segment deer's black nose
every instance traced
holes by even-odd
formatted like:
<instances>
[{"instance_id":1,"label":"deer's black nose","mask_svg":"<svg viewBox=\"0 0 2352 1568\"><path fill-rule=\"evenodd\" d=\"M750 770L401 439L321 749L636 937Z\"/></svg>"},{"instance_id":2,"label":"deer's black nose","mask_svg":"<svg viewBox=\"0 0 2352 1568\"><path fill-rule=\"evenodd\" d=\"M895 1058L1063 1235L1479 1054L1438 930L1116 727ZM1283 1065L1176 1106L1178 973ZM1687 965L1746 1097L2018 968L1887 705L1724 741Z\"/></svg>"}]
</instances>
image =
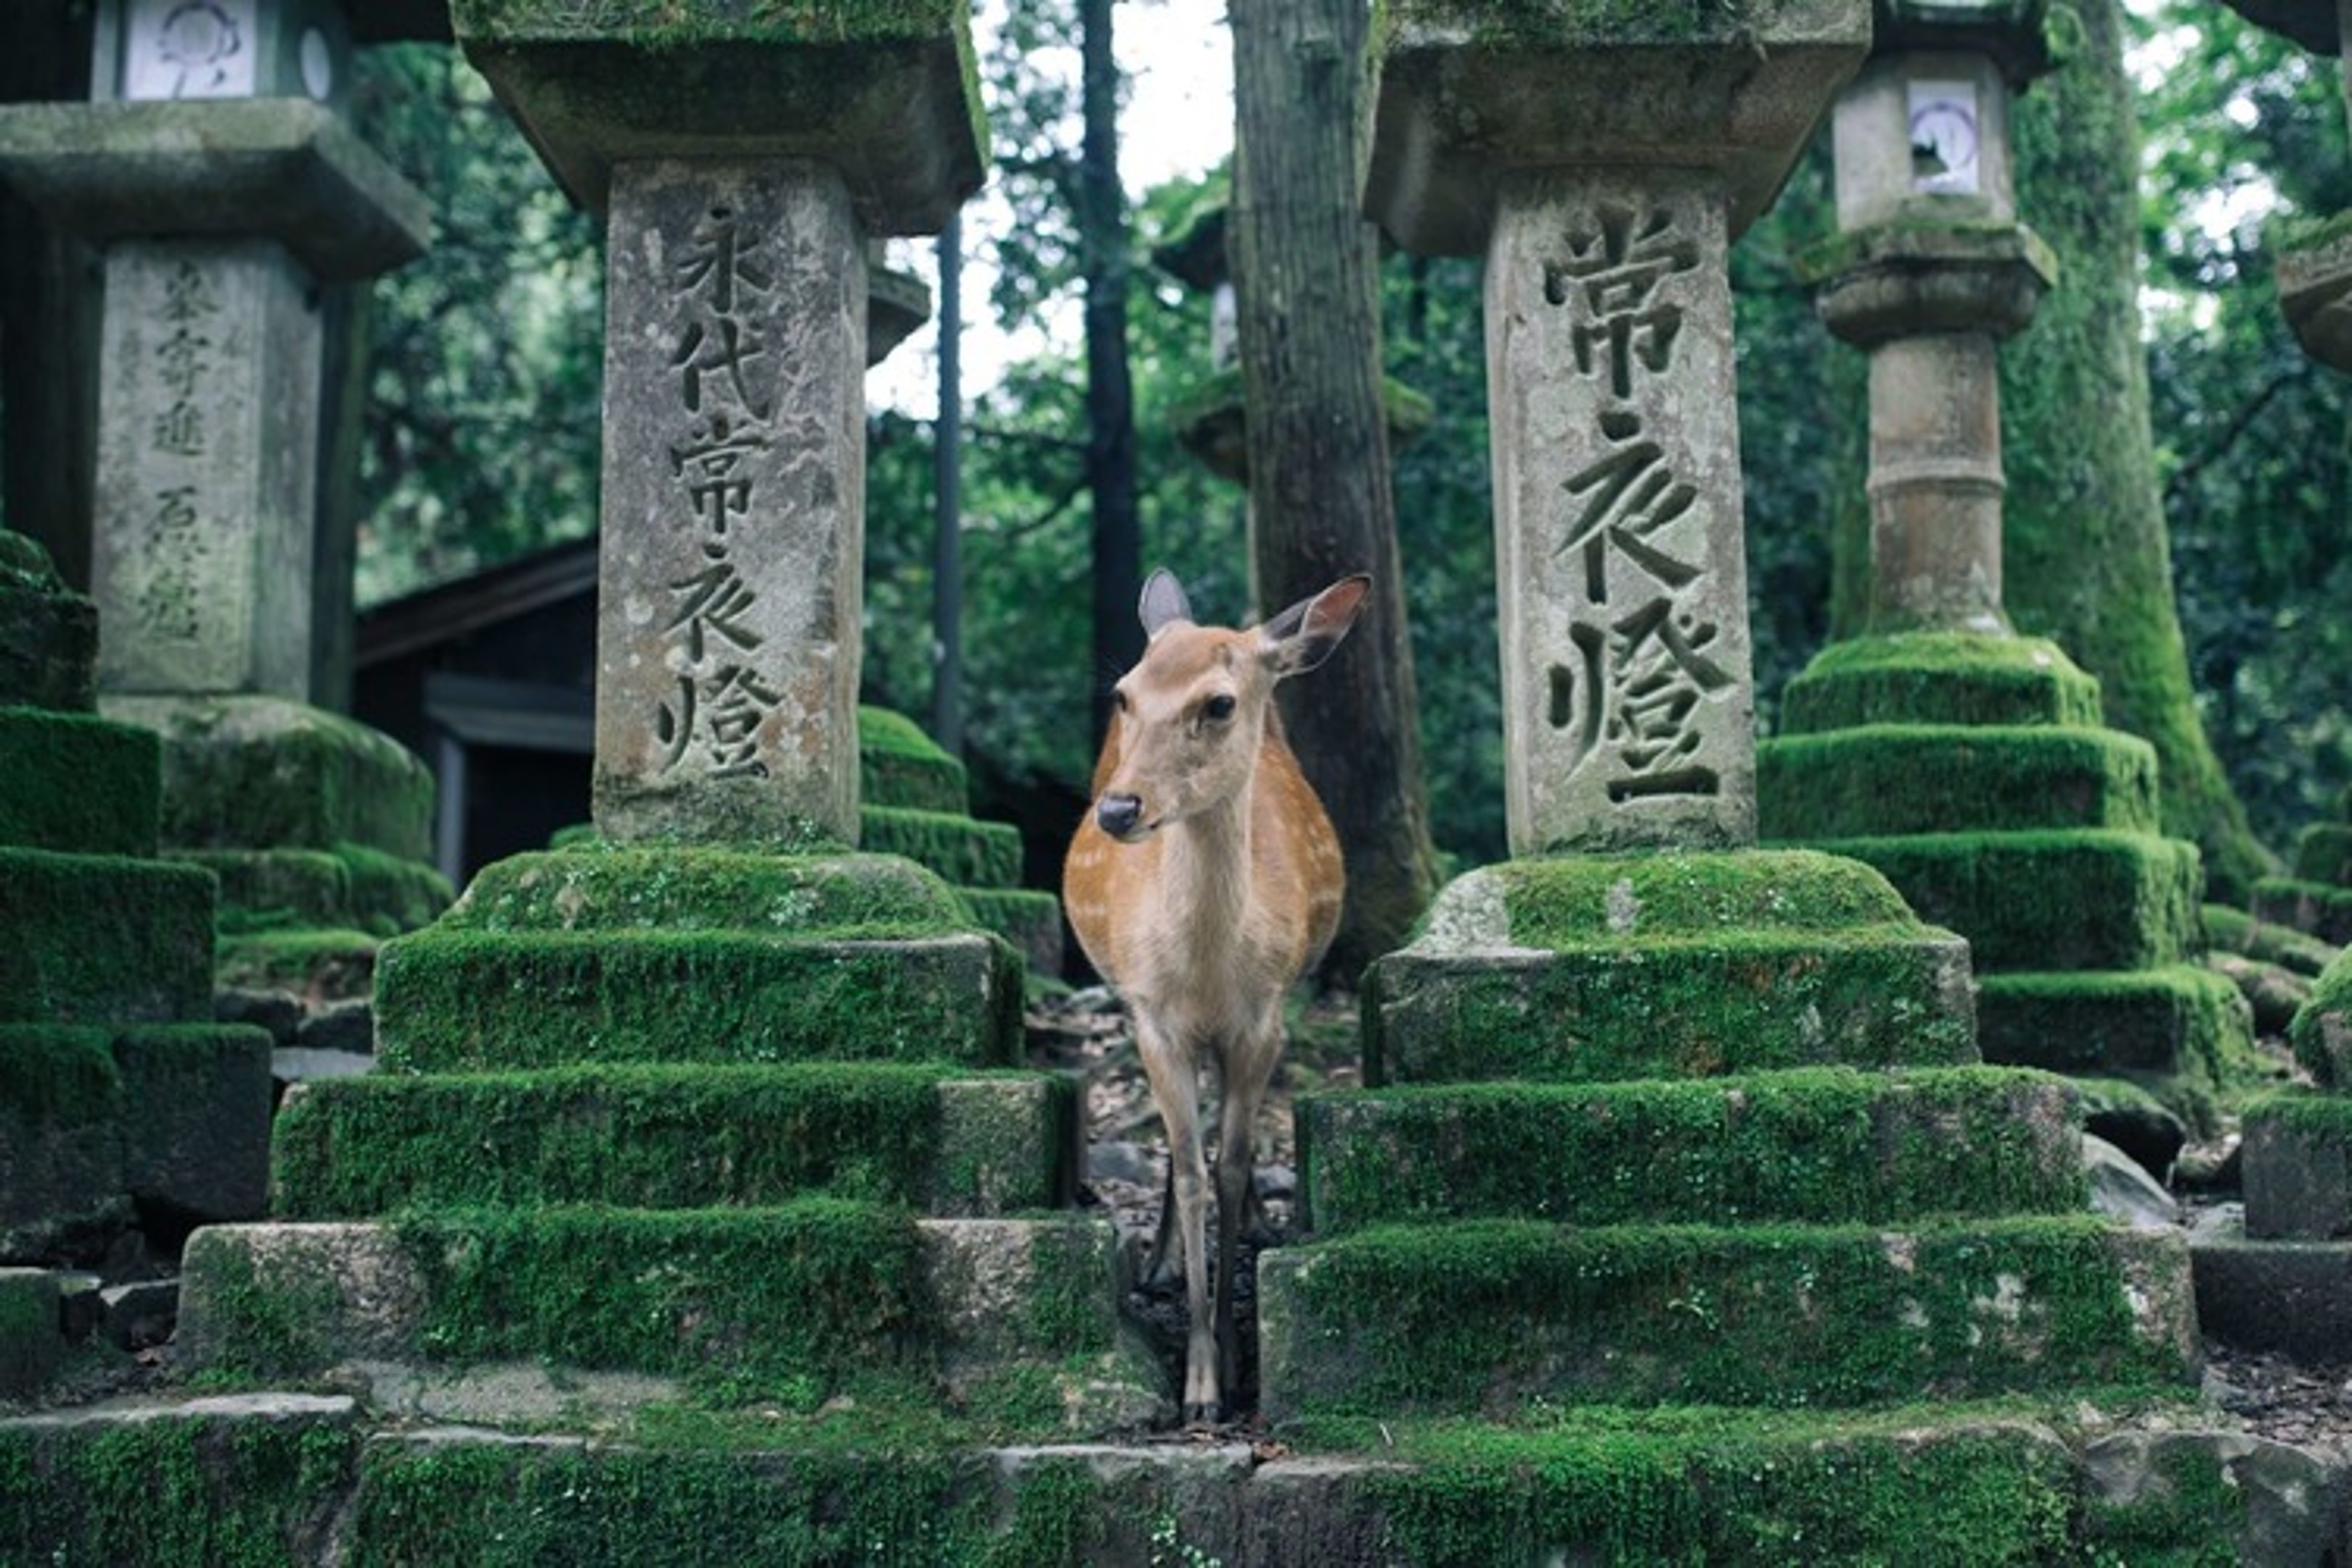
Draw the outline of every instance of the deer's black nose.
<instances>
[{"instance_id":1,"label":"deer's black nose","mask_svg":"<svg viewBox=\"0 0 2352 1568\"><path fill-rule=\"evenodd\" d=\"M1097 805L1097 821L1103 832L1115 838L1124 839L1134 831L1142 816L1142 803L1139 797L1129 795L1106 795Z\"/></svg>"}]
</instances>

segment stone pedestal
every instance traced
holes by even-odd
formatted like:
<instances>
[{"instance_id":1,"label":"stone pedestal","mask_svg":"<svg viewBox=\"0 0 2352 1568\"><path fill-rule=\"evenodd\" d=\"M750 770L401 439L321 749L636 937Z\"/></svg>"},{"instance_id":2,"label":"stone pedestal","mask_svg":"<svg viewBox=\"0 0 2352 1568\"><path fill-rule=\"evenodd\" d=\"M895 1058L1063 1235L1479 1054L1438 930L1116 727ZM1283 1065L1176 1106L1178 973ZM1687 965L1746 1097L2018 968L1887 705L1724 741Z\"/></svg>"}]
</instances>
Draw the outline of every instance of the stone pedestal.
<instances>
[{"instance_id":1,"label":"stone pedestal","mask_svg":"<svg viewBox=\"0 0 2352 1568\"><path fill-rule=\"evenodd\" d=\"M2352 943L2352 790L2347 790L2337 802L2333 819L2308 825L2298 837L2295 855L2289 875L2263 879L2256 885L2252 906L2256 920L2291 927L2339 948Z\"/></svg>"}]
</instances>

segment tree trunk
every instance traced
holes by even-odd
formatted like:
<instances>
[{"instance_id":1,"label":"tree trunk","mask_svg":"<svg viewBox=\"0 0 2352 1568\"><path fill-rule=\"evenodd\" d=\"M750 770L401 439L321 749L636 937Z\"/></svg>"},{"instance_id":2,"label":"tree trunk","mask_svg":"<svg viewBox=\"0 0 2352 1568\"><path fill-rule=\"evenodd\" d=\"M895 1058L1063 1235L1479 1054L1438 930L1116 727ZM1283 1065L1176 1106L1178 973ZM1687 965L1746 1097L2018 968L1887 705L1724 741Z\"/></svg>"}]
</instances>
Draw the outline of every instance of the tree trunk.
<instances>
[{"instance_id":1,"label":"tree trunk","mask_svg":"<svg viewBox=\"0 0 2352 1568\"><path fill-rule=\"evenodd\" d=\"M961 759L963 752L963 661L961 625L963 585L961 544L961 282L962 241L960 216L950 216L937 242L939 300L936 317L939 333L938 407L934 431L934 549L932 736L948 753Z\"/></svg>"},{"instance_id":2,"label":"tree trunk","mask_svg":"<svg viewBox=\"0 0 2352 1568\"><path fill-rule=\"evenodd\" d=\"M1228 233L1239 305L1239 341L1247 417L1254 589L1261 614L1273 614L1351 572L1370 572L1376 580L1370 611L1328 666L1283 689L1282 711L1290 739L1340 834L1349 884L1346 915L1320 979L1349 984L1370 962L1401 945L1435 883L1393 503L1381 377L1374 233L1360 216L1360 188L1369 89L1368 8L1360 0L1231 0L1239 146Z\"/></svg>"},{"instance_id":3,"label":"tree trunk","mask_svg":"<svg viewBox=\"0 0 2352 1568\"><path fill-rule=\"evenodd\" d=\"M1117 117L1119 75L1113 50L1113 0L1080 0L1083 129L1076 217L1084 286L1088 422L1087 465L1093 506L1092 638L1097 677L1091 698L1092 731L1097 746L1108 727L1110 683L1139 659L1144 637L1138 616L1141 574L1132 387L1128 354L1127 310L1130 274L1127 215L1118 166Z\"/></svg>"},{"instance_id":4,"label":"tree trunk","mask_svg":"<svg viewBox=\"0 0 2352 1568\"><path fill-rule=\"evenodd\" d=\"M2152 449L2148 385L2137 307L2138 134L2122 58L2122 18L2117 0L2087 0L2072 10L2083 31L2066 63L2018 100L2016 118L2020 216L2058 252L2062 275L2031 326L2001 355L2007 481L2003 574L2007 607L2019 630L2051 637L2102 680L2107 721L2151 741L2159 754L2165 830L2200 845L2211 897L2242 904L2267 860L2199 721L2175 604L2166 528Z\"/></svg>"}]
</instances>

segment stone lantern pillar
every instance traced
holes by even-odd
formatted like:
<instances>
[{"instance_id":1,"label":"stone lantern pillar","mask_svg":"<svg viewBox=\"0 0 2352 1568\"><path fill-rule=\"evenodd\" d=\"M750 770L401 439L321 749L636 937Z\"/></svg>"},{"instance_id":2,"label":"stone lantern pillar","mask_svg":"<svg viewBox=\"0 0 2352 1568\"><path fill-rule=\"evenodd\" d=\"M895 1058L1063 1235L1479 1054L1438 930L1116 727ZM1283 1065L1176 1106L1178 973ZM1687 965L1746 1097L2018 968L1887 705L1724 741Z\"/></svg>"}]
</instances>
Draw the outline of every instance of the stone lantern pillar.
<instances>
[{"instance_id":1,"label":"stone lantern pillar","mask_svg":"<svg viewBox=\"0 0 2352 1568\"><path fill-rule=\"evenodd\" d=\"M2054 258L2015 217L2009 107L2011 88L2046 68L2038 5L1990 8L1883 0L1874 55L1834 108L1837 214L1843 238L1816 269L1827 275L1818 304L1825 325L1870 354L1871 628L2004 631L2000 582L2001 477L1997 344L2025 325L2055 273Z\"/></svg>"},{"instance_id":2,"label":"stone lantern pillar","mask_svg":"<svg viewBox=\"0 0 2352 1568\"><path fill-rule=\"evenodd\" d=\"M318 588L323 289L369 279L421 253L430 226L426 202L355 135L341 111L349 89L351 40L337 0L100 0L88 100L0 107L0 174L53 222L104 251L90 585L105 628L97 677L107 712L164 735L163 842L223 878L224 929L346 932L341 956L433 917L449 889L429 865L432 784L422 765L385 737L311 705L329 684Z\"/></svg>"}]
</instances>

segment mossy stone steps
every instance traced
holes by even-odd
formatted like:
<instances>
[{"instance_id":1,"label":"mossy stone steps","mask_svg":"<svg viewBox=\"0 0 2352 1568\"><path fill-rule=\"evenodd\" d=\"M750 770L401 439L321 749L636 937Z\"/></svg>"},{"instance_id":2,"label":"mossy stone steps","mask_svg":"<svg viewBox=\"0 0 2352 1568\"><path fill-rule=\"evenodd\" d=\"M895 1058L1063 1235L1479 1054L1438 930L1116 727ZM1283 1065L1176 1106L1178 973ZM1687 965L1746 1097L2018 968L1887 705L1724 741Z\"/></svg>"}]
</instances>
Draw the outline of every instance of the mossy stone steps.
<instances>
[{"instance_id":1,"label":"mossy stone steps","mask_svg":"<svg viewBox=\"0 0 2352 1568\"><path fill-rule=\"evenodd\" d=\"M2023 833L1946 833L1823 839L1815 847L1867 862L1885 875L1923 919L1966 934L1976 972L2145 969L2179 963L2201 949L2201 872L2195 845L2150 834L2084 830Z\"/></svg>"},{"instance_id":2,"label":"mossy stone steps","mask_svg":"<svg viewBox=\"0 0 2352 1568\"><path fill-rule=\"evenodd\" d=\"M1978 997L1979 1037L1985 1060L2071 1073L2105 1073L2179 1079L2208 1091L2219 1085L2231 1058L2252 1056L2252 1023L2245 999L2227 978L2197 965L2126 972L2008 973L1983 976Z\"/></svg>"},{"instance_id":3,"label":"mossy stone steps","mask_svg":"<svg viewBox=\"0 0 2352 1568\"><path fill-rule=\"evenodd\" d=\"M140 858L72 854L0 847L0 1021L117 1024L210 1016L213 984L214 878L200 868Z\"/></svg>"},{"instance_id":4,"label":"mossy stone steps","mask_svg":"<svg viewBox=\"0 0 2352 1568\"><path fill-rule=\"evenodd\" d=\"M160 818L160 752L156 738L145 731L104 721L93 715L22 708L0 708L0 844L68 853L152 858L156 852Z\"/></svg>"},{"instance_id":5,"label":"mossy stone steps","mask_svg":"<svg viewBox=\"0 0 2352 1568\"><path fill-rule=\"evenodd\" d=\"M979 822L963 815L868 805L860 808L861 848L870 853L899 855L916 860L958 888L1018 888L1022 865L1022 843L1017 830L1006 824Z\"/></svg>"},{"instance_id":6,"label":"mossy stone steps","mask_svg":"<svg viewBox=\"0 0 2352 1568\"><path fill-rule=\"evenodd\" d=\"M937 1216L992 1216L1072 1204L1080 1136L1076 1083L1049 1074L955 1078L938 1066L567 1067L536 1073L404 1077L388 1074L302 1085L286 1100L274 1138L275 1215L288 1220L362 1218L412 1207L594 1204L639 1208L757 1207L816 1194L908 1206Z\"/></svg>"},{"instance_id":7,"label":"mossy stone steps","mask_svg":"<svg viewBox=\"0 0 2352 1568\"><path fill-rule=\"evenodd\" d=\"M0 706L83 712L94 710L98 629L95 605L89 598L65 591L40 548L20 534L8 534L0 554L25 554L24 571L0 560Z\"/></svg>"},{"instance_id":8,"label":"mossy stone steps","mask_svg":"<svg viewBox=\"0 0 2352 1568\"><path fill-rule=\"evenodd\" d=\"M0 1420L0 1549L25 1562L221 1563L318 1561L330 1531L345 1561L555 1563L653 1568L724 1561L777 1564L846 1561L878 1544L940 1568L1223 1563L1309 1568L1339 1563L1464 1568L1511 1563L1895 1563L2167 1561L2187 1542L2220 1562L2316 1561L2308 1542L2327 1541L2336 1475L2315 1456L2230 1433L2122 1433L2071 1442L2037 1413L1968 1405L1870 1417L1711 1410L1675 1415L1625 1412L1518 1431L1454 1423L1335 1423L1312 1447L1260 1458L1244 1445L852 1446L833 1438L689 1446L430 1425L375 1426L348 1396L273 1392Z\"/></svg>"},{"instance_id":9,"label":"mossy stone steps","mask_svg":"<svg viewBox=\"0 0 2352 1568\"><path fill-rule=\"evenodd\" d=\"M939 879L917 866L887 857L835 854L781 855L710 848L616 847L591 838L566 850L517 855L482 868L438 929L473 932L674 931L770 931L848 940L934 935L969 928L969 912Z\"/></svg>"},{"instance_id":10,"label":"mossy stone steps","mask_svg":"<svg viewBox=\"0 0 2352 1568\"><path fill-rule=\"evenodd\" d=\"M2147 742L2113 731L2039 726L1976 727L1882 723L1828 732L1787 736L1760 742L1758 751L1759 835L1766 840L1818 840L1895 835L2076 828L2158 832L2156 753Z\"/></svg>"},{"instance_id":11,"label":"mossy stone steps","mask_svg":"<svg viewBox=\"0 0 2352 1568\"><path fill-rule=\"evenodd\" d=\"M964 888L959 889L982 926L1004 937L1024 958L1033 976L1059 977L1063 947L1063 921L1059 897L1053 892L1016 888Z\"/></svg>"},{"instance_id":12,"label":"mossy stone steps","mask_svg":"<svg viewBox=\"0 0 2352 1568\"><path fill-rule=\"evenodd\" d=\"M2080 1212L2085 1204L2077 1095L2062 1079L2013 1069L1959 1068L1882 1074L1829 1068L1703 1080L1582 1085L1486 1084L1308 1094L1297 1101L1303 1213L1307 1229L1326 1237L1376 1225L1517 1216L1584 1226L1656 1223L1887 1224L1941 1216Z\"/></svg>"},{"instance_id":13,"label":"mossy stone steps","mask_svg":"<svg viewBox=\"0 0 2352 1568\"><path fill-rule=\"evenodd\" d=\"M2293 1090L2274 1095L2248 1107L2243 1113L2242 1170L2246 1235L2254 1239L2352 1240L2352 1095Z\"/></svg>"},{"instance_id":14,"label":"mossy stone steps","mask_svg":"<svg viewBox=\"0 0 2352 1568\"><path fill-rule=\"evenodd\" d=\"M331 849L227 849L177 851L172 858L205 867L217 877L221 889L221 930L228 936L271 930L359 930L382 938L426 926L449 906L453 894L447 880L432 867L348 844Z\"/></svg>"},{"instance_id":15,"label":"mossy stone steps","mask_svg":"<svg viewBox=\"0 0 2352 1568\"><path fill-rule=\"evenodd\" d=\"M2289 878L2265 878L2256 883L2251 905L2255 920L2286 925L2338 947L2352 945L2352 887L2329 886Z\"/></svg>"},{"instance_id":16,"label":"mossy stone steps","mask_svg":"<svg viewBox=\"0 0 2352 1568\"><path fill-rule=\"evenodd\" d=\"M1976 1060L1966 944L1919 921L1871 867L1806 850L1520 859L1465 875L1439 893L1415 942L1368 971L1363 1003L1366 1082L1374 1085L1507 1079L1577 1081L1717 1076L1804 1066L1958 1065Z\"/></svg>"},{"instance_id":17,"label":"mossy stone steps","mask_svg":"<svg viewBox=\"0 0 2352 1568\"><path fill-rule=\"evenodd\" d=\"M2094 1217L2040 1217L1900 1226L1572 1226L1501 1219L1373 1229L1265 1254L1258 1269L1263 1405L1276 1422L1318 1415L1497 1415L1542 1404L1688 1404L1861 1405L1916 1397L1968 1398L2068 1384L2193 1383L2199 1356L2184 1242L2175 1234L2126 1230Z\"/></svg>"},{"instance_id":18,"label":"mossy stone steps","mask_svg":"<svg viewBox=\"0 0 2352 1568\"><path fill-rule=\"evenodd\" d=\"M963 764L933 742L912 719L888 710L861 705L857 714L860 756L860 799L870 805L945 814L969 815L968 779Z\"/></svg>"},{"instance_id":19,"label":"mossy stone steps","mask_svg":"<svg viewBox=\"0 0 2352 1568\"><path fill-rule=\"evenodd\" d=\"M2307 825L2298 836L2294 868L2294 879L2305 882L2352 888L2352 823L2325 822Z\"/></svg>"},{"instance_id":20,"label":"mossy stone steps","mask_svg":"<svg viewBox=\"0 0 2352 1568\"><path fill-rule=\"evenodd\" d=\"M1116 1314L1118 1252L1112 1226L1096 1218L919 1220L902 1207L807 1198L756 1209L647 1210L562 1206L415 1212L388 1223L276 1224L205 1228L190 1239L184 1262L180 1342L190 1366L229 1376L310 1377L350 1363L387 1361L424 1368L512 1362L676 1379L730 1407L781 1400L805 1409L873 1381L979 1405L1021 1393L1069 1432L1145 1425L1162 1406L1157 1367L1127 1336Z\"/></svg>"},{"instance_id":21,"label":"mossy stone steps","mask_svg":"<svg viewBox=\"0 0 2352 1568\"><path fill-rule=\"evenodd\" d=\"M973 1068L1019 1065L1021 961L1000 938L971 933L896 940L832 941L734 931L603 931L489 933L438 926L383 945L374 972L378 1054L384 1067L416 1072L482 1071L602 1061L938 1060Z\"/></svg>"},{"instance_id":22,"label":"mossy stone steps","mask_svg":"<svg viewBox=\"0 0 2352 1568\"><path fill-rule=\"evenodd\" d=\"M2341 1092L2352 1089L2352 956L2339 954L2318 977L2305 1004L2289 1026L2289 1040L2299 1060L2321 1087Z\"/></svg>"},{"instance_id":23,"label":"mossy stone steps","mask_svg":"<svg viewBox=\"0 0 2352 1568\"><path fill-rule=\"evenodd\" d=\"M233 1219L258 1215L264 1207L269 1129L271 1039L264 1030L245 1026L202 1023L142 1024L125 1027L21 1023L0 1025L0 1244L11 1257L38 1255L81 1226L101 1226L121 1218L112 1211L127 1201L160 1201L192 1219Z\"/></svg>"},{"instance_id":24,"label":"mossy stone steps","mask_svg":"<svg viewBox=\"0 0 2352 1568\"><path fill-rule=\"evenodd\" d=\"M1950 633L1915 633L1850 639L1827 647L1785 688L1781 713L1782 734L1807 735L1877 724L1994 726L2042 725L2095 728L2103 721L2098 683L2048 639Z\"/></svg>"}]
</instances>

